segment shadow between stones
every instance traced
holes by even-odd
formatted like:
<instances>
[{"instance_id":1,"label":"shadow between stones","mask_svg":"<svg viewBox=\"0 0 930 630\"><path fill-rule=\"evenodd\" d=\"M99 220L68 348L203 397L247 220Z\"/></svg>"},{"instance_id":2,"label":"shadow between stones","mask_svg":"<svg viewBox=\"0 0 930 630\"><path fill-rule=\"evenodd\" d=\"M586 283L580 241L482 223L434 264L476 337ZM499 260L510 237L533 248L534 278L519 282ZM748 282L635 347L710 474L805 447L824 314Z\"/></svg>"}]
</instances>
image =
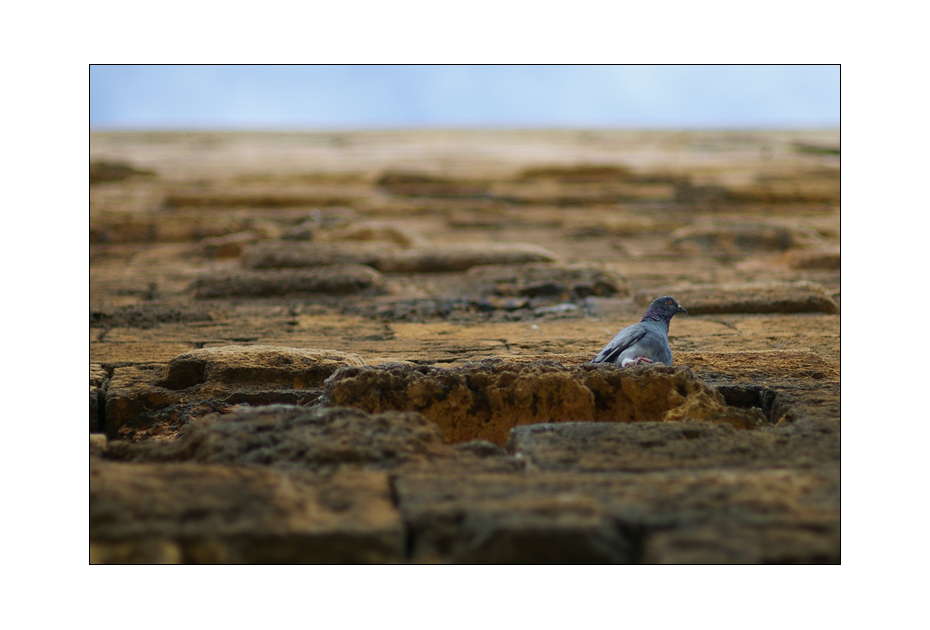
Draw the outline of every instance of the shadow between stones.
<instances>
[{"instance_id":1,"label":"shadow between stones","mask_svg":"<svg viewBox=\"0 0 930 630\"><path fill-rule=\"evenodd\" d=\"M757 409L762 413L768 422L774 424L784 411L779 404L777 392L766 387L749 385L737 385L729 386L716 386L716 391L722 395L726 404L733 407L744 409Z\"/></svg>"}]
</instances>

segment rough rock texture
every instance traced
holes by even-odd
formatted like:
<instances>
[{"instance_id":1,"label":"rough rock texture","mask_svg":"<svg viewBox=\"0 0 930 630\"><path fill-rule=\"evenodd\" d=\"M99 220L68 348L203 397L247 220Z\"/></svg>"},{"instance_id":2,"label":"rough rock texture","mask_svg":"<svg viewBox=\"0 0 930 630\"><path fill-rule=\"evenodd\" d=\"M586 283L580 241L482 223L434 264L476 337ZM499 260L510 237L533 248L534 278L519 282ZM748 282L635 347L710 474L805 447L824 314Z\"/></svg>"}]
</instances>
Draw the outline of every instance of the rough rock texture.
<instances>
[{"instance_id":1,"label":"rough rock texture","mask_svg":"<svg viewBox=\"0 0 930 630\"><path fill-rule=\"evenodd\" d=\"M805 247L822 246L824 242L821 236L811 228L797 227L792 228L763 224L744 224L740 225L711 225L682 227L672 233L669 239L669 244L674 250L685 252L697 252L730 255L744 255L748 252L785 250L795 247Z\"/></svg>"},{"instance_id":2,"label":"rough rock texture","mask_svg":"<svg viewBox=\"0 0 930 630\"><path fill-rule=\"evenodd\" d=\"M613 265L535 263L533 264L480 266L471 268L466 274L466 281L472 283L477 293L481 295L516 297L545 297L564 300L585 298L592 295L601 297L626 296L629 292L627 282L620 269Z\"/></svg>"},{"instance_id":3,"label":"rough rock texture","mask_svg":"<svg viewBox=\"0 0 930 630\"><path fill-rule=\"evenodd\" d=\"M575 238L588 238L606 235L617 237L631 237L646 233L664 233L683 226L681 219L661 218L638 215L612 215L592 220L588 219L578 219L571 224L572 234Z\"/></svg>"},{"instance_id":4,"label":"rough rock texture","mask_svg":"<svg viewBox=\"0 0 930 630\"><path fill-rule=\"evenodd\" d=\"M778 181L774 179L769 181L733 186L724 186L717 184L701 184L695 185L689 181L681 181L676 184L675 201L692 204L702 209L709 207L733 204L763 204L773 206L792 204L838 204L840 200L840 185L829 171L824 177L811 178L807 181L791 178L795 181Z\"/></svg>"},{"instance_id":5,"label":"rough rock texture","mask_svg":"<svg viewBox=\"0 0 930 630\"><path fill-rule=\"evenodd\" d=\"M448 272L463 271L479 265L508 265L535 262L547 262L556 260L556 256L543 247L526 243L486 243L477 246L463 245L436 247L430 249L401 251L385 257L377 263L379 269L386 272Z\"/></svg>"},{"instance_id":6,"label":"rough rock texture","mask_svg":"<svg viewBox=\"0 0 930 630\"><path fill-rule=\"evenodd\" d=\"M724 384L731 387L750 386L754 388L781 385L797 388L803 383L823 388L833 383L839 383L839 373L832 364L814 352L802 350L772 350L766 351L708 352L682 352L677 359L687 365L701 378L717 387L717 391L722 391L719 385Z\"/></svg>"},{"instance_id":7,"label":"rough rock texture","mask_svg":"<svg viewBox=\"0 0 930 630\"><path fill-rule=\"evenodd\" d=\"M439 299L428 298L420 299L385 300L376 304L365 304L355 308L354 312L386 321L397 322L420 322L432 320L452 321L473 319L477 315L489 316L499 309L509 310L520 309L528 306L529 301L525 299L506 300L457 298L449 299Z\"/></svg>"},{"instance_id":8,"label":"rough rock texture","mask_svg":"<svg viewBox=\"0 0 930 630\"><path fill-rule=\"evenodd\" d=\"M585 182L581 181L568 182L551 179L535 179L527 181L499 183L493 187L493 199L510 204L535 205L554 205L562 207L608 205L630 202L671 201L676 190L672 184L653 182L616 181Z\"/></svg>"},{"instance_id":9,"label":"rough rock texture","mask_svg":"<svg viewBox=\"0 0 930 630\"><path fill-rule=\"evenodd\" d=\"M459 181L448 178L419 173L397 172L388 172L378 179L377 186L393 195L418 197L418 196L441 197L472 197L485 195L488 189L481 182L469 181Z\"/></svg>"},{"instance_id":10,"label":"rough rock texture","mask_svg":"<svg viewBox=\"0 0 930 630\"><path fill-rule=\"evenodd\" d=\"M256 208L309 207L339 206L350 205L355 201L354 197L343 195L332 195L281 191L279 188L230 194L216 191L185 191L173 192L164 199L165 206L172 209L179 208L235 208L239 207Z\"/></svg>"},{"instance_id":11,"label":"rough rock texture","mask_svg":"<svg viewBox=\"0 0 930 630\"><path fill-rule=\"evenodd\" d=\"M158 301L147 301L143 304L133 304L117 307L99 306L91 309L89 318L90 326L108 329L116 327L127 327L147 329L167 323L187 323L216 321L225 319L227 315L223 308L214 305L192 304L183 306L168 304Z\"/></svg>"},{"instance_id":12,"label":"rough rock texture","mask_svg":"<svg viewBox=\"0 0 930 630\"><path fill-rule=\"evenodd\" d=\"M804 524L795 526L791 524L730 526L707 526L657 532L651 535L645 544L641 561L647 564L838 564L840 560L840 549L841 533L839 527L826 523L810 525Z\"/></svg>"},{"instance_id":13,"label":"rough rock texture","mask_svg":"<svg viewBox=\"0 0 930 630\"><path fill-rule=\"evenodd\" d=\"M287 229L279 236L283 240L308 241L312 241L319 227L318 222L309 219L295 226Z\"/></svg>"},{"instance_id":14,"label":"rough rock texture","mask_svg":"<svg viewBox=\"0 0 930 630\"><path fill-rule=\"evenodd\" d=\"M302 133L90 133L90 160L154 170L90 186L90 551L93 562L633 562L637 563L840 562L841 234L839 131L424 130ZM620 328L643 317L638 293L676 296L689 311L670 326L676 368L603 371L584 366ZM299 357L282 361L283 348L318 348L359 358L332 389L352 398L343 409L320 405L324 386ZM188 353L245 344L278 348L269 356L208 361ZM339 281L336 293L303 291L346 265L369 265L361 283ZM228 279L217 296L195 301L191 285L200 277ZM608 270L617 291L608 296L596 270ZM376 400L401 409L367 413ZM475 269L494 264L501 275Z\"/></svg>"},{"instance_id":15,"label":"rough rock texture","mask_svg":"<svg viewBox=\"0 0 930 630\"><path fill-rule=\"evenodd\" d=\"M252 297L262 297L317 293L339 295L362 293L377 293L384 290L384 278L375 270L363 265L335 265L307 270L295 269L260 271L247 271L218 273L202 276L191 285L195 298Z\"/></svg>"},{"instance_id":16,"label":"rough rock texture","mask_svg":"<svg viewBox=\"0 0 930 630\"><path fill-rule=\"evenodd\" d=\"M696 420L752 428L766 421L759 411L728 407L721 395L705 385L687 368L656 366L623 369L612 366L588 365L567 367L558 363L541 361L531 364L509 364L499 360L489 360L448 369L398 364L339 369L327 381L320 405L356 407L372 413L394 410L417 411L436 423L449 441L456 442L478 439L504 445L513 426L542 422L570 422L575 421L624 422L664 420Z\"/></svg>"},{"instance_id":17,"label":"rough rock texture","mask_svg":"<svg viewBox=\"0 0 930 630\"><path fill-rule=\"evenodd\" d=\"M737 471L711 471L575 474L539 472L532 475L404 476L395 483L400 508L412 539L414 561L435 561L443 558L465 563L656 562L695 561L709 563L744 562L838 562L840 553L839 508L839 476L836 472L775 470ZM727 537L731 533L748 540L761 529L765 536L744 547ZM705 539L700 549L689 548L686 542L703 534ZM760 543L765 540L782 542L769 548Z\"/></svg>"},{"instance_id":18,"label":"rough rock texture","mask_svg":"<svg viewBox=\"0 0 930 630\"><path fill-rule=\"evenodd\" d=\"M385 250L384 244L374 243L354 244L350 246L338 244L296 241L294 240L270 241L257 243L244 249L241 259L242 266L247 269L280 269L327 266L332 265L365 265L376 268L380 256Z\"/></svg>"},{"instance_id":19,"label":"rough rock texture","mask_svg":"<svg viewBox=\"0 0 930 630\"><path fill-rule=\"evenodd\" d=\"M640 305L646 306L663 291L673 296L693 315L743 313L808 313L812 312L837 313L839 308L823 287L811 282L768 282L735 284L677 286L664 289L651 289L638 292L635 298Z\"/></svg>"},{"instance_id":20,"label":"rough rock texture","mask_svg":"<svg viewBox=\"0 0 930 630\"><path fill-rule=\"evenodd\" d=\"M168 364L161 384L169 389L180 390L199 385L204 393L212 394L217 390L221 391L230 385L246 385L255 387L305 389L319 385L339 367L347 365L359 366L366 364L360 356L329 350L286 348L270 346L226 346L192 351L178 356Z\"/></svg>"},{"instance_id":21,"label":"rough rock texture","mask_svg":"<svg viewBox=\"0 0 930 630\"><path fill-rule=\"evenodd\" d=\"M591 164L581 164L579 165L555 166L546 166L529 168L522 171L514 179L518 181L551 180L564 183L594 183L635 180L635 176L630 168L622 166Z\"/></svg>"},{"instance_id":22,"label":"rough rock texture","mask_svg":"<svg viewBox=\"0 0 930 630\"><path fill-rule=\"evenodd\" d=\"M154 171L138 169L128 164L98 161L90 163L89 176L90 185L106 182L114 182L121 181L134 176L155 176Z\"/></svg>"},{"instance_id":23,"label":"rough rock texture","mask_svg":"<svg viewBox=\"0 0 930 630\"><path fill-rule=\"evenodd\" d=\"M199 247L201 253L205 256L215 258L235 258L239 257L246 246L259 241L261 237L258 233L250 230L216 237L209 237L202 240Z\"/></svg>"},{"instance_id":24,"label":"rough rock texture","mask_svg":"<svg viewBox=\"0 0 930 630\"><path fill-rule=\"evenodd\" d=\"M157 214L126 213L121 209L115 212L97 215L91 222L91 242L109 244L146 243L175 243L196 241L211 237L221 237L251 230L265 238L274 238L279 230L259 219L244 219L232 217L213 217L196 214L172 213L169 221Z\"/></svg>"},{"instance_id":25,"label":"rough rock texture","mask_svg":"<svg viewBox=\"0 0 930 630\"><path fill-rule=\"evenodd\" d=\"M783 259L789 268L794 269L825 269L829 270L840 269L841 265L841 256L839 248L826 248L822 249L807 250L803 249L790 250L785 253Z\"/></svg>"},{"instance_id":26,"label":"rough rock texture","mask_svg":"<svg viewBox=\"0 0 930 630\"><path fill-rule=\"evenodd\" d=\"M539 424L514 428L506 449L540 470L583 471L631 471L698 469L752 469L775 468L807 469L823 467L827 462L840 463L840 443L838 427L816 423L804 422L774 427L763 426L758 431L739 431L728 425L685 422L645 422L632 424L590 423Z\"/></svg>"},{"instance_id":27,"label":"rough rock texture","mask_svg":"<svg viewBox=\"0 0 930 630\"><path fill-rule=\"evenodd\" d=\"M510 264L554 261L556 256L544 248L526 243L489 243L478 245L465 245L421 246L401 250L386 249L382 246L360 248L356 245L349 246L296 242L271 242L256 243L243 251L242 266L253 269L300 268L352 263L367 265L382 272L446 272L463 271L479 265Z\"/></svg>"},{"instance_id":28,"label":"rough rock texture","mask_svg":"<svg viewBox=\"0 0 930 630\"><path fill-rule=\"evenodd\" d=\"M102 457L106 451L107 447L107 440L105 435L100 433L90 433L90 443L89 445L91 458L98 457Z\"/></svg>"},{"instance_id":29,"label":"rough rock texture","mask_svg":"<svg viewBox=\"0 0 930 630\"><path fill-rule=\"evenodd\" d=\"M234 405L244 403L255 405L278 403L309 404L320 396L323 382L341 366L362 366L365 362L358 355L326 350L303 349L268 346L227 346L190 351L175 357L167 365L131 366L115 368L106 394L106 432L112 438L120 436L138 441L152 436L173 437L192 419L217 411L228 411Z\"/></svg>"},{"instance_id":30,"label":"rough rock texture","mask_svg":"<svg viewBox=\"0 0 930 630\"><path fill-rule=\"evenodd\" d=\"M404 558L404 529L391 503L388 478L377 472L355 472L324 476L307 473L284 473L262 469L194 464L129 464L92 461L90 472L90 559L91 563L162 562L227 563L319 563L392 562Z\"/></svg>"},{"instance_id":31,"label":"rough rock texture","mask_svg":"<svg viewBox=\"0 0 930 630\"><path fill-rule=\"evenodd\" d=\"M428 239L415 230L398 223L381 221L357 221L345 227L321 234L321 239L329 242L358 241L366 242L371 241L381 241L389 243L405 248L428 246Z\"/></svg>"},{"instance_id":32,"label":"rough rock texture","mask_svg":"<svg viewBox=\"0 0 930 630\"><path fill-rule=\"evenodd\" d=\"M110 460L141 462L193 462L242 466L266 466L284 470L307 470L330 473L340 469L453 471L516 472L524 470L524 461L509 455L497 445L481 441L473 441L451 446L446 444L437 425L419 414L410 412L389 412L373 415L351 408L308 408L290 405L268 405L254 408L240 406L223 415L211 414L192 422L176 440L135 443L120 440L107 443L104 438L102 449L92 451Z\"/></svg>"},{"instance_id":33,"label":"rough rock texture","mask_svg":"<svg viewBox=\"0 0 930 630\"><path fill-rule=\"evenodd\" d=\"M135 445L124 442L110 450L111 458L138 461L184 461L236 465L270 466L311 470L348 464L391 468L403 463L425 462L453 455L452 448L444 443L442 434L436 425L417 413L389 412L373 416L356 409L340 408L311 409L288 405L271 405L257 408L241 407L224 415L210 415L192 423L176 442Z\"/></svg>"},{"instance_id":34,"label":"rough rock texture","mask_svg":"<svg viewBox=\"0 0 930 630\"><path fill-rule=\"evenodd\" d=\"M108 373L98 364L91 364L89 372L89 425L91 433L95 433L101 430L99 418L100 414L100 409L105 403L105 388L108 382Z\"/></svg>"}]
</instances>

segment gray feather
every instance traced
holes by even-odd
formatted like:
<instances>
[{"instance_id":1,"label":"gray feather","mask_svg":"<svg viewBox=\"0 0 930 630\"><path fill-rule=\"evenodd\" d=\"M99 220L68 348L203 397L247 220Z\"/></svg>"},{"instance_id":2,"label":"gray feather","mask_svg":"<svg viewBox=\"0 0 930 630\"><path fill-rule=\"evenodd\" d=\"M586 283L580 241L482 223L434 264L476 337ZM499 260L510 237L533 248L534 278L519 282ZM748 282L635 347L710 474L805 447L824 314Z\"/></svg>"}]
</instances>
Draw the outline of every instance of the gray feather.
<instances>
[{"instance_id":1,"label":"gray feather","mask_svg":"<svg viewBox=\"0 0 930 630\"><path fill-rule=\"evenodd\" d=\"M592 363L611 363L622 366L626 363L640 359L647 359L653 362L672 365L673 355L668 340L669 322L676 312L686 312L673 298L663 297L654 301L641 322L628 326L619 332L592 361Z\"/></svg>"}]
</instances>

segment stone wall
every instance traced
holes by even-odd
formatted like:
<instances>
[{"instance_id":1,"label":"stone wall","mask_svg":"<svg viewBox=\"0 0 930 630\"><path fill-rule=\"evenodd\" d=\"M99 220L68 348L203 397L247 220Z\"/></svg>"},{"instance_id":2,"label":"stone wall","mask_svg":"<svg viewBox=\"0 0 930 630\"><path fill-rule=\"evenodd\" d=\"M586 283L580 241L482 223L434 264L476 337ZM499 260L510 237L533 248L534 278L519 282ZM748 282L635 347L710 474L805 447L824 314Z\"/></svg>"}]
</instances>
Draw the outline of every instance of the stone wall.
<instances>
[{"instance_id":1,"label":"stone wall","mask_svg":"<svg viewBox=\"0 0 930 630\"><path fill-rule=\"evenodd\" d=\"M838 153L799 151L799 145L839 146L838 132L501 132L368 133L250 134L216 133L207 143L182 134L91 133L90 262L90 561L104 563L834 563L840 562L840 214ZM587 363L620 329L639 320L649 300L667 293L689 310L670 323L675 365L620 368Z\"/></svg>"}]
</instances>

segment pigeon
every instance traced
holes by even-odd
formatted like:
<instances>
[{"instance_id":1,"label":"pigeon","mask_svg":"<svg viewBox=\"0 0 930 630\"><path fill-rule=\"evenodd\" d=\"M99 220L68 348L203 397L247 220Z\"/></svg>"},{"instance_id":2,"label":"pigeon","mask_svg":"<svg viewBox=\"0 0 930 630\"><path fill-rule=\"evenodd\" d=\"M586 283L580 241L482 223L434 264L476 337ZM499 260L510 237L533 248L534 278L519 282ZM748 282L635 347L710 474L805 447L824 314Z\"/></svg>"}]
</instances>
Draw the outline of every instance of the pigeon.
<instances>
[{"instance_id":1,"label":"pigeon","mask_svg":"<svg viewBox=\"0 0 930 630\"><path fill-rule=\"evenodd\" d=\"M632 364L649 363L660 363L672 366L673 357L668 338L669 322L676 313L688 313L674 298L665 296L652 301L641 322L629 326L620 331L592 361L592 363L612 363L622 367Z\"/></svg>"}]
</instances>

